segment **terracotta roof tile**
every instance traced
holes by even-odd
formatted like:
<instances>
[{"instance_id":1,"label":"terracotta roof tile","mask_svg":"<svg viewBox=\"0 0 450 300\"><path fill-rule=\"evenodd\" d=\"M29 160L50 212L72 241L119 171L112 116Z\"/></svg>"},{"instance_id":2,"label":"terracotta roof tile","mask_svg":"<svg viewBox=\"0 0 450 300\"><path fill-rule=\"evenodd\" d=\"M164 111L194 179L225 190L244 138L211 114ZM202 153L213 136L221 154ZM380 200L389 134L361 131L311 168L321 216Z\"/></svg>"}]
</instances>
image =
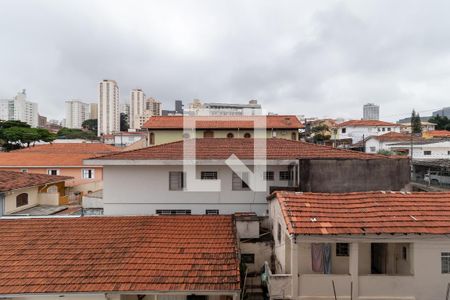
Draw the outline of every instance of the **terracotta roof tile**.
<instances>
[{"instance_id":1,"label":"terracotta roof tile","mask_svg":"<svg viewBox=\"0 0 450 300\"><path fill-rule=\"evenodd\" d=\"M342 159L386 159L386 156L373 154L368 154L361 152L341 149L304 142L273 138L266 139L267 159L285 159L314 158L333 159L337 158ZM228 159L233 153L240 159L254 159L254 139L237 138L233 139L225 138L202 138L196 140L196 159ZM174 142L150 147L103 156L95 159L104 160L183 160L183 141ZM191 143L195 140L186 140L185 143ZM257 152L256 155L261 154Z\"/></svg>"},{"instance_id":2,"label":"terracotta roof tile","mask_svg":"<svg viewBox=\"0 0 450 300\"><path fill-rule=\"evenodd\" d=\"M66 154L70 153L83 154L104 154L121 151L121 149L113 146L101 143L54 143L50 144L37 145L27 148L21 149L13 151L14 153L23 152L43 153Z\"/></svg>"},{"instance_id":3,"label":"terracotta roof tile","mask_svg":"<svg viewBox=\"0 0 450 300\"><path fill-rule=\"evenodd\" d=\"M65 181L73 178L74 177L62 176L57 176L42 174L32 174L20 172L6 171L0 171L0 192L4 192L17 189L29 187L37 186Z\"/></svg>"},{"instance_id":4,"label":"terracotta roof tile","mask_svg":"<svg viewBox=\"0 0 450 300\"><path fill-rule=\"evenodd\" d=\"M0 167L31 167L64 166L83 166L83 160L90 158L121 151L120 149L112 146L99 143L56 143L54 144L38 145L31 147L9 152L0 152Z\"/></svg>"},{"instance_id":5,"label":"terracotta roof tile","mask_svg":"<svg viewBox=\"0 0 450 300\"><path fill-rule=\"evenodd\" d=\"M344 122L337 125L337 127L357 127L376 126L393 126L400 127L400 124L376 120L351 120Z\"/></svg>"},{"instance_id":6,"label":"terracotta roof tile","mask_svg":"<svg viewBox=\"0 0 450 300\"><path fill-rule=\"evenodd\" d=\"M273 196L278 200L290 234L309 235L344 234L392 234L399 233L434 234L450 234L450 192L440 193L361 192L340 194L280 192L276 192Z\"/></svg>"},{"instance_id":7,"label":"terracotta roof tile","mask_svg":"<svg viewBox=\"0 0 450 300\"><path fill-rule=\"evenodd\" d=\"M0 295L36 293L103 292L181 291L238 291L240 287L238 252L232 216L142 216L140 217L91 217L69 218L9 219L0 220Z\"/></svg>"},{"instance_id":8,"label":"terracotta roof tile","mask_svg":"<svg viewBox=\"0 0 450 300\"><path fill-rule=\"evenodd\" d=\"M434 137L450 137L450 131L446 130L430 130L432 131L428 131L425 133L427 136Z\"/></svg>"},{"instance_id":9,"label":"terracotta roof tile","mask_svg":"<svg viewBox=\"0 0 450 300\"><path fill-rule=\"evenodd\" d=\"M266 118L266 128L289 129L296 129L303 128L303 125L295 115L270 115L268 116L228 116L224 117L216 116L212 117L192 116L152 116L143 126L143 128L154 129L182 129L183 127L184 119L195 120L196 122L196 128L201 129L229 129L233 128L250 129L254 129L254 121L258 120L262 118Z\"/></svg>"}]
</instances>

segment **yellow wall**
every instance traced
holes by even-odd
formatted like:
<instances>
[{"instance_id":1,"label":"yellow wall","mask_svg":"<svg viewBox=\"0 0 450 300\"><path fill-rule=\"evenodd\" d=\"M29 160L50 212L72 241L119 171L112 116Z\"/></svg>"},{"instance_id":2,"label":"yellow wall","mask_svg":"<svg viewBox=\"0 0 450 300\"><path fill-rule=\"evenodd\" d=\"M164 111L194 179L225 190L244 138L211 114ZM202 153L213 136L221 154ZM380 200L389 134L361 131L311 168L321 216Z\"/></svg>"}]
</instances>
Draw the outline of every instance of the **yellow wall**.
<instances>
[{"instance_id":1,"label":"yellow wall","mask_svg":"<svg viewBox=\"0 0 450 300\"><path fill-rule=\"evenodd\" d=\"M38 187L32 187L30 188L26 188L18 190L7 192L5 194L5 203L4 205L5 209L4 214L8 214L12 213L28 208L35 206L38 204ZM16 204L16 196L17 196L22 193L28 193L28 205L17 207Z\"/></svg>"},{"instance_id":2,"label":"yellow wall","mask_svg":"<svg viewBox=\"0 0 450 300\"><path fill-rule=\"evenodd\" d=\"M149 136L148 140L150 141L150 133L154 132L155 136L155 141L154 145L158 145L173 142L182 140L183 136L183 130L149 130ZM228 133L232 133L235 138L243 138L246 133L250 133L253 138L253 130L213 130L215 138L227 138ZM266 137L269 138L273 137L292 140L292 133L296 133L296 139L298 140L298 129L280 130L272 130L277 134L274 137L271 129L268 129ZM204 130L196 130L197 138L203 138Z\"/></svg>"}]
</instances>

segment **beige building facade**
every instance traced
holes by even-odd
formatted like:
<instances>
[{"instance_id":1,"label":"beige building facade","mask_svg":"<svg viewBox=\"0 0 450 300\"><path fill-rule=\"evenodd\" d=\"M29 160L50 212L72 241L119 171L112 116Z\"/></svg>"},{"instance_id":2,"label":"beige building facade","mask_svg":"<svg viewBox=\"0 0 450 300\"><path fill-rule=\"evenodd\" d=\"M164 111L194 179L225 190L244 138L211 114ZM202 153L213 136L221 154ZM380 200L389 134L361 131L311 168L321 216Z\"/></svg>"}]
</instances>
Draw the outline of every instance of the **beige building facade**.
<instances>
[{"instance_id":1,"label":"beige building facade","mask_svg":"<svg viewBox=\"0 0 450 300\"><path fill-rule=\"evenodd\" d=\"M120 118L119 95L119 88L116 81L112 80L103 80L99 85L99 97L98 120L98 136L106 134L110 134L120 131Z\"/></svg>"}]
</instances>

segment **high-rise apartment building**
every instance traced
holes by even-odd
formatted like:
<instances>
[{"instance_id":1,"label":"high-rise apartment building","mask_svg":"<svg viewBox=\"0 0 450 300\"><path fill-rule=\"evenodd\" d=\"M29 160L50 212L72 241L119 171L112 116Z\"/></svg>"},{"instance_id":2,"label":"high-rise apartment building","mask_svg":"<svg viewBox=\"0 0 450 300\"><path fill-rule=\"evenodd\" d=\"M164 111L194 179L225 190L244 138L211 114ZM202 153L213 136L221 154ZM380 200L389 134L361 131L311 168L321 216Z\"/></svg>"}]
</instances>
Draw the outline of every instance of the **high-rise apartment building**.
<instances>
[{"instance_id":1,"label":"high-rise apartment building","mask_svg":"<svg viewBox=\"0 0 450 300\"><path fill-rule=\"evenodd\" d=\"M160 102L155 99L150 97L151 98L146 99L145 104L145 110L147 110L151 111L153 117L154 116L160 116L161 114L162 107L161 102Z\"/></svg>"},{"instance_id":2,"label":"high-rise apartment building","mask_svg":"<svg viewBox=\"0 0 450 300\"><path fill-rule=\"evenodd\" d=\"M129 118L130 114L130 104L126 103L122 103L121 105L120 103L120 111L121 115L122 113L128 116Z\"/></svg>"},{"instance_id":3,"label":"high-rise apartment building","mask_svg":"<svg viewBox=\"0 0 450 300\"><path fill-rule=\"evenodd\" d=\"M138 129L140 128L137 121L135 120L138 120L139 116L143 114L144 110L145 93L144 93L142 89L133 89L131 92L130 106L130 110L129 121L130 129Z\"/></svg>"},{"instance_id":4,"label":"high-rise apartment building","mask_svg":"<svg viewBox=\"0 0 450 300\"><path fill-rule=\"evenodd\" d=\"M368 103L363 106L363 119L366 120L379 120L379 106L372 103Z\"/></svg>"},{"instance_id":5,"label":"high-rise apartment building","mask_svg":"<svg viewBox=\"0 0 450 300\"><path fill-rule=\"evenodd\" d=\"M38 104L34 102L27 101L26 92L25 89L20 92L12 99L6 99L0 100L0 120L18 120L26 123L33 127L38 127Z\"/></svg>"},{"instance_id":6,"label":"high-rise apartment building","mask_svg":"<svg viewBox=\"0 0 450 300\"><path fill-rule=\"evenodd\" d=\"M90 119L98 119L98 103L90 103Z\"/></svg>"},{"instance_id":7,"label":"high-rise apartment building","mask_svg":"<svg viewBox=\"0 0 450 300\"><path fill-rule=\"evenodd\" d=\"M120 131L120 124L119 101L119 88L115 80L103 80L99 85L99 94L98 131L98 135L110 134Z\"/></svg>"},{"instance_id":8,"label":"high-rise apartment building","mask_svg":"<svg viewBox=\"0 0 450 300\"><path fill-rule=\"evenodd\" d=\"M90 119L91 114L90 113L90 104L82 102L78 100L70 100L65 102L65 108L66 112L65 117L65 125L67 128L80 129L82 128L82 123L86 120Z\"/></svg>"}]
</instances>

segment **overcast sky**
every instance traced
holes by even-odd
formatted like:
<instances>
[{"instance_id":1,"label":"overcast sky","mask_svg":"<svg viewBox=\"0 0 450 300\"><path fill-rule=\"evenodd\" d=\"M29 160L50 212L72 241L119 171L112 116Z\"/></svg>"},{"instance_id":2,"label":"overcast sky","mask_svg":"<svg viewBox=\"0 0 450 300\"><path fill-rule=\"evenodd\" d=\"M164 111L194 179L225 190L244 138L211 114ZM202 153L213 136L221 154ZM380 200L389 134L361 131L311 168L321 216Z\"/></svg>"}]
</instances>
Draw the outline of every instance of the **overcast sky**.
<instances>
[{"instance_id":1,"label":"overcast sky","mask_svg":"<svg viewBox=\"0 0 450 300\"><path fill-rule=\"evenodd\" d=\"M98 101L97 84L103 79L114 79L120 84L120 102L129 102L130 89L138 87L163 102L164 108L172 109L174 99L181 99L186 104L196 97L206 102L245 102L256 98L269 112L352 118L362 118L362 104L373 101L381 106L381 117L386 120L395 120L409 115L412 107L426 115L436 108L450 105L450 1L411 0L397 1L281 1L246 0L230 1L169 1L91 1L52 1L0 0L0 99L14 96L19 89L26 88L29 100L38 102L40 114L61 120L64 116L64 100L79 99L88 102Z\"/></svg>"}]
</instances>

